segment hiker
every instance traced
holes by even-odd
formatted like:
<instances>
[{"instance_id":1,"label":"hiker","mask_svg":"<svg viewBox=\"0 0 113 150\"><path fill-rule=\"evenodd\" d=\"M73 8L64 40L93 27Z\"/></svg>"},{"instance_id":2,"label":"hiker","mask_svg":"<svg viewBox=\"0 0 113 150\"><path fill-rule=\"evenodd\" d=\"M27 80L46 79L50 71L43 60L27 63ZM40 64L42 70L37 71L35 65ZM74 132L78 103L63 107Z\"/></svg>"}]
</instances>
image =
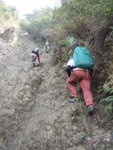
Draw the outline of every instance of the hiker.
<instances>
[{"instance_id":1,"label":"hiker","mask_svg":"<svg viewBox=\"0 0 113 150\"><path fill-rule=\"evenodd\" d=\"M31 56L32 60L32 67L35 67L36 65L36 60L38 60L39 65L40 63L40 58L39 51L41 51L37 48L33 49L35 50L32 50Z\"/></svg>"},{"instance_id":2,"label":"hiker","mask_svg":"<svg viewBox=\"0 0 113 150\"><path fill-rule=\"evenodd\" d=\"M49 50L49 42L47 40L44 47L44 49L46 52L47 54Z\"/></svg>"},{"instance_id":3,"label":"hiker","mask_svg":"<svg viewBox=\"0 0 113 150\"><path fill-rule=\"evenodd\" d=\"M68 61L66 69L67 71L68 77L67 82L67 86L70 93L71 99L67 102L75 103L73 102L79 101L79 100L76 87L75 86L79 81L80 85L80 86L82 90L85 101L85 103L88 109L88 113L89 115L93 115L94 111L95 111L94 104L93 96L90 88L91 82L91 78L92 68L94 64L93 63L92 56L91 58L89 52L88 55L88 59L90 56L91 60L90 58L91 63L88 67L88 64L87 66L79 64L80 60L83 62L83 59L86 63L87 61L87 56L84 55L84 52L87 50L85 49L87 48L83 47L83 43L81 46L77 46L74 51L73 56L73 58L72 58Z\"/></svg>"},{"instance_id":4,"label":"hiker","mask_svg":"<svg viewBox=\"0 0 113 150\"><path fill-rule=\"evenodd\" d=\"M68 61L66 69L68 77L70 77L72 71L75 67L74 66L74 62L72 56L71 56L69 61Z\"/></svg>"}]
</instances>

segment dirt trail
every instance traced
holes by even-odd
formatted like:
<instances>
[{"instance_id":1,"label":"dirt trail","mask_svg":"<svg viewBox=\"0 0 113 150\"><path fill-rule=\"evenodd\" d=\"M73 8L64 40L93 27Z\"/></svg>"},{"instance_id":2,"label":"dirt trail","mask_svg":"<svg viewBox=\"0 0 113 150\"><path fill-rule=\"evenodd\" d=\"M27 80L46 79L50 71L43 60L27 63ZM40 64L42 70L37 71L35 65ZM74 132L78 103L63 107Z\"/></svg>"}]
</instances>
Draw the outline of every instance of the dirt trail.
<instances>
[{"instance_id":1,"label":"dirt trail","mask_svg":"<svg viewBox=\"0 0 113 150\"><path fill-rule=\"evenodd\" d=\"M42 65L34 68L32 70L28 70L36 73L43 79L39 88L36 92L35 94L36 99L35 100L35 104L32 112L28 112L29 114L29 119L24 121L24 124L22 128L22 131L17 134L9 148L9 150L21 149L22 150L22 147L25 147L23 146L21 146L23 141L26 141L27 143L26 139L28 139L30 140L32 133L35 133L37 129L39 131L39 135L37 136L40 136L42 128L41 130L41 128L42 124L46 129L46 124L50 123L49 122L48 120L52 118L54 118L50 121L52 121L59 115L58 105L61 103L58 100L59 93L57 93L58 89L56 88L55 84L58 84L59 80L58 82L59 79L55 77L55 69L51 64L51 54L45 54L45 53L41 55L41 57Z\"/></svg>"},{"instance_id":2,"label":"dirt trail","mask_svg":"<svg viewBox=\"0 0 113 150\"><path fill-rule=\"evenodd\" d=\"M56 149L56 145L58 150L62 149L63 150L66 145L61 142L66 141L62 137L62 133L63 131L62 126L68 128L69 124L66 118L67 116L66 110L61 107L62 102L60 101L63 97L63 93L66 92L64 79L62 79L62 75L59 76L59 72L58 68L52 65L52 52L47 54L43 53L41 56L41 60L42 64L30 70L29 69L30 63L29 61L30 57L29 55L31 50L31 46L25 51L17 47L11 47L8 45L4 45L4 48L2 45L1 58L1 63L0 67L1 71L1 101L0 105L2 109L1 117L0 122L1 120L1 136L0 147L4 150L28 150L33 149L33 150L37 149L42 150L47 149L51 150ZM26 56L26 52L28 53Z\"/></svg>"},{"instance_id":3,"label":"dirt trail","mask_svg":"<svg viewBox=\"0 0 113 150\"><path fill-rule=\"evenodd\" d=\"M83 102L78 103L74 104L65 104L66 100L68 96L66 87L65 83L66 79L66 73L61 69L57 66L53 66L52 60L53 58L53 52L46 54L44 51L41 56L41 64L34 68L30 69L30 53L32 48L37 47L35 44L28 40L27 48L22 48L14 46L13 47L7 44L0 43L0 80L1 78L0 87L0 111L1 109L0 118L0 149L3 150L99 150L103 147L110 150L112 149L110 143L110 133L105 131L96 124L99 119L97 115L94 115L94 117L86 117L86 112L84 108Z\"/></svg>"}]
</instances>

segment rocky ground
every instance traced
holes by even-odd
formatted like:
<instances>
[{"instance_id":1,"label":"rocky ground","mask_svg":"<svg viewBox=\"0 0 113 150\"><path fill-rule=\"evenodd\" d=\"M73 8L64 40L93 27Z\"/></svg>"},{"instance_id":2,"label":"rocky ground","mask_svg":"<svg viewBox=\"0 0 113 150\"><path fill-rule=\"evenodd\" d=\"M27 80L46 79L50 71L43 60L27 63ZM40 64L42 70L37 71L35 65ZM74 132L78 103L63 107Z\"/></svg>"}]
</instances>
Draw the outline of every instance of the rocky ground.
<instances>
[{"instance_id":1,"label":"rocky ground","mask_svg":"<svg viewBox=\"0 0 113 150\"><path fill-rule=\"evenodd\" d=\"M47 53L43 52L41 55L41 64L34 68L30 69L30 50L38 46L32 42L28 40L27 46L23 48L15 46L12 46L6 43L0 43L0 103L0 146L1 150L107 150L105 149L112 150L112 144L113 138L111 134L111 130L106 131L99 126L102 120L99 117L97 112L94 116L87 116L87 111L84 106L83 101L78 103L72 104L67 103L68 95L66 87L66 73L62 66L59 70L59 66L54 66L52 62L53 58L53 52Z\"/></svg>"}]
</instances>

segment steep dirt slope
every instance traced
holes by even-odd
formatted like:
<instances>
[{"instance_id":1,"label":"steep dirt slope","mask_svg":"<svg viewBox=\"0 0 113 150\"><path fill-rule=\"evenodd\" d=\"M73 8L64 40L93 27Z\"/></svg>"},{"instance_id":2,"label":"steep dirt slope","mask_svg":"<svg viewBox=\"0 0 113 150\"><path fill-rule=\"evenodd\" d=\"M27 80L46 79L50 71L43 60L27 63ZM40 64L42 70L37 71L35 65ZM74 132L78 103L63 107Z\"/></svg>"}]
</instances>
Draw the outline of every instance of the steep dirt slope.
<instances>
[{"instance_id":1,"label":"steep dirt slope","mask_svg":"<svg viewBox=\"0 0 113 150\"><path fill-rule=\"evenodd\" d=\"M20 149L29 149L29 147L37 148L42 149L46 148L48 143L48 139L52 144L49 145L56 148L57 143L55 144L53 143L57 140L56 136L61 136L52 132L57 132L55 128L57 128L55 124L55 120L61 121L57 118L64 115L64 110L58 108L61 106L59 97L62 93L65 86L61 84L62 80L58 76L55 69L51 64L51 54L42 54L41 58L42 64L39 66L29 71L30 61L30 57L29 55L32 48L37 47L33 43L31 48L29 45L29 49L25 50L18 47L11 47L10 45L1 43L1 50L0 54L1 58L0 73L1 81L0 92L1 98L0 102L1 110L1 138L0 145L2 149L6 150L7 149L11 150ZM36 142L36 146L35 144L31 142ZM54 138L51 139L52 135ZM42 134L45 132L47 134ZM52 125L54 129L51 127Z\"/></svg>"},{"instance_id":2,"label":"steep dirt slope","mask_svg":"<svg viewBox=\"0 0 113 150\"><path fill-rule=\"evenodd\" d=\"M0 148L3 150L91 150L112 149L110 142L111 138L110 131L105 131L97 125L95 120L99 120L98 115L94 115L93 117L88 117L86 112L83 108L85 107L82 102L75 104L70 104L66 103L68 96L65 83L66 81L66 74L62 69L60 70L58 66L52 66L52 59L53 55L52 52L47 54L43 53L41 56L41 64L38 66L30 70L30 52L36 45L30 41L28 41L26 50L18 47L13 47L7 44L0 43L0 80L1 78L0 87L0 111L1 109L0 118Z\"/></svg>"}]
</instances>

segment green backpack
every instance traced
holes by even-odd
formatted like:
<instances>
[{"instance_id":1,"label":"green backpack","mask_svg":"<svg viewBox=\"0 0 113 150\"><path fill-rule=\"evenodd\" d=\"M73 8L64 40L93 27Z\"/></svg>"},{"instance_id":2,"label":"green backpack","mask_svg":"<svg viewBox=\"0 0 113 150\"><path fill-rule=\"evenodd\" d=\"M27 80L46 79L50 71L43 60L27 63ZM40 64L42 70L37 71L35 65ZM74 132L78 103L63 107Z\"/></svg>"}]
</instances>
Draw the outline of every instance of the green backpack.
<instances>
[{"instance_id":1,"label":"green backpack","mask_svg":"<svg viewBox=\"0 0 113 150\"><path fill-rule=\"evenodd\" d=\"M91 54L90 54L88 49L84 47L77 47L74 49L73 58L75 66L75 67L85 69L89 69L89 70L93 68L94 64L93 58L92 58Z\"/></svg>"}]
</instances>

